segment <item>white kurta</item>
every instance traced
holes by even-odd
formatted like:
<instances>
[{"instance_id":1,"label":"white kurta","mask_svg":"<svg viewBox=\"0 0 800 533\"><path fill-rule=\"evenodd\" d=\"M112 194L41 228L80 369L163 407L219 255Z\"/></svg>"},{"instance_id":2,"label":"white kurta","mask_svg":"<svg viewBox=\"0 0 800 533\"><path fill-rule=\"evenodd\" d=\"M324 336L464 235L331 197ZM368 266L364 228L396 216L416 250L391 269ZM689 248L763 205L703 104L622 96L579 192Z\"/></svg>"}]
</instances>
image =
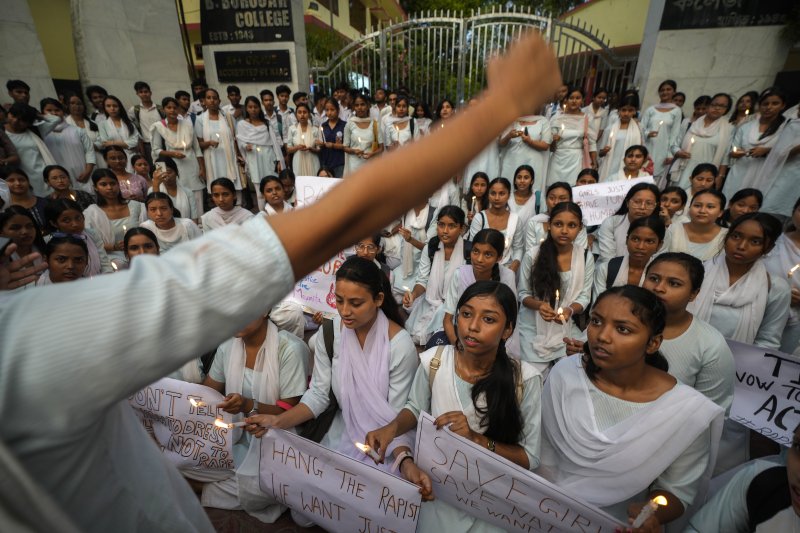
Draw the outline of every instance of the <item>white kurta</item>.
<instances>
[{"instance_id":1,"label":"white kurta","mask_svg":"<svg viewBox=\"0 0 800 533\"><path fill-rule=\"evenodd\" d=\"M317 148L316 141L322 141L322 134L320 128L307 123L305 131L299 123L290 127L286 139L286 143L288 147L301 146L305 146L311 148ZM316 176L320 166L319 157L317 153L310 151L297 151L292 156L292 168L296 175L309 176Z\"/></svg>"},{"instance_id":2,"label":"white kurta","mask_svg":"<svg viewBox=\"0 0 800 533\"><path fill-rule=\"evenodd\" d=\"M55 499L81 530L127 532L210 532L214 531L195 495L173 466L168 465L128 406L127 397L220 343L293 288L294 276L284 248L263 217L244 225L227 228L185 245L163 257L139 256L130 270L85 281L53 285L12 295L0 309L0 351L3 355L2 376L4 394L0 401L0 416L4 421L0 436L33 479ZM58 397L58 401L42 402L42 390ZM77 309L82 311L82 320L63 320ZM41 323L48 323L49 335L37 334ZM136 298L108 298L108 294L131 294ZM219 306L220 301L236 301L236 306ZM92 338L92 350L86 350L87 339ZM197 287L203 287L203 294L198 299ZM213 329L198 324L218 324Z\"/></svg>"},{"instance_id":3,"label":"white kurta","mask_svg":"<svg viewBox=\"0 0 800 533\"><path fill-rule=\"evenodd\" d=\"M377 144L384 144L383 131L379 124L372 120L366 128L360 128L354 121L348 121L345 127L343 142L346 147L354 149L359 149L365 152L371 152L375 138L375 134L377 131ZM367 161L361 157L353 154L345 154L345 175L351 174Z\"/></svg>"},{"instance_id":4,"label":"white kurta","mask_svg":"<svg viewBox=\"0 0 800 533\"><path fill-rule=\"evenodd\" d=\"M561 136L548 164L547 177L547 184L549 185L555 182L566 182L574 187L579 173L584 167L584 137L586 137L589 152L597 151L596 138L598 133L593 129L591 120L583 119L586 115L573 115L557 114L550 121L552 135L557 134Z\"/></svg>"},{"instance_id":5,"label":"white kurta","mask_svg":"<svg viewBox=\"0 0 800 533\"><path fill-rule=\"evenodd\" d=\"M138 146L140 138L138 133L134 127L131 131L121 119L118 127L111 118L98 123L99 132L96 146L102 149L102 143L110 141L122 141L126 145L125 150L127 161L126 171L133 172L133 169L130 160Z\"/></svg>"},{"instance_id":6,"label":"white kurta","mask_svg":"<svg viewBox=\"0 0 800 533\"><path fill-rule=\"evenodd\" d=\"M71 125L67 122L63 122L51 131L44 140L55 160L67 169L75 188L87 192L92 192L92 183L90 179L82 183L77 179L84 171L87 164L95 164L96 160L94 150L94 146L83 130Z\"/></svg>"},{"instance_id":7,"label":"white kurta","mask_svg":"<svg viewBox=\"0 0 800 533\"><path fill-rule=\"evenodd\" d=\"M535 173L532 187L532 191L543 191L545 187L547 166L550 150L538 150L525 143L521 137L516 137L509 140L508 144L501 149L502 159L502 165L500 175L513 182L515 170L521 165L526 164L532 167ZM516 121L509 129L516 130L527 130L527 134L532 140L545 142L549 144L552 142L552 132L549 121L543 117L532 124L522 124ZM496 176L487 173L491 180Z\"/></svg>"},{"instance_id":8,"label":"white kurta","mask_svg":"<svg viewBox=\"0 0 800 533\"><path fill-rule=\"evenodd\" d=\"M766 157L749 157L745 156L737 159L731 159L731 168L726 177L722 192L729 199L740 189L753 187L755 179L766 161ZM781 133L780 127L777 132L762 139L759 130L759 121L754 119L745 123L734 131L730 151L734 145L738 151L747 151L757 147L770 148L774 147Z\"/></svg>"},{"instance_id":9,"label":"white kurta","mask_svg":"<svg viewBox=\"0 0 800 533\"><path fill-rule=\"evenodd\" d=\"M185 158L173 158L178 168L178 174L179 184L192 191L202 191L205 187L205 183L199 178L199 164L198 159L202 154L191 121L179 120L177 131L173 132L165 125L164 121L159 121L153 125L151 140L152 156L153 160L157 159L163 150L180 152L184 154Z\"/></svg>"},{"instance_id":10,"label":"white kurta","mask_svg":"<svg viewBox=\"0 0 800 533\"><path fill-rule=\"evenodd\" d=\"M230 129L226 117L220 112L217 119L213 119L205 114L198 116L195 126L195 135L205 141L214 141L219 142L219 146L212 146L202 151L206 170L207 186L216 178L225 177L232 181L237 191L241 190L243 186L236 160L236 153L234 145L235 132ZM209 131L204 134L204 126L207 122Z\"/></svg>"},{"instance_id":11,"label":"white kurta","mask_svg":"<svg viewBox=\"0 0 800 533\"><path fill-rule=\"evenodd\" d=\"M665 173L669 165L663 162L668 158L672 158L670 147L677 144L680 138L682 117L680 108L675 107L664 111L658 104L646 109L641 118L641 125L645 138L645 145L654 164L653 175L658 179ZM649 137L649 133L654 131L659 134L654 137Z\"/></svg>"}]
</instances>

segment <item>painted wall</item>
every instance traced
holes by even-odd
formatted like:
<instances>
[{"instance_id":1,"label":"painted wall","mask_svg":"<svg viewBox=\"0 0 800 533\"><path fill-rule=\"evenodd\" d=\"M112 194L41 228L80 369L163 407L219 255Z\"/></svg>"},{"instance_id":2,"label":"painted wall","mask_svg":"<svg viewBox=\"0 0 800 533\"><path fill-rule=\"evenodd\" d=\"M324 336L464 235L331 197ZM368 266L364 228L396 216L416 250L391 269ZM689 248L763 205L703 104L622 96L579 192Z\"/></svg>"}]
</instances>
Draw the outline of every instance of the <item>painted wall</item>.
<instances>
[{"instance_id":1,"label":"painted wall","mask_svg":"<svg viewBox=\"0 0 800 533\"><path fill-rule=\"evenodd\" d=\"M78 80L79 75L73 40L70 16L70 0L27 0L29 4L51 77L55 79Z\"/></svg>"},{"instance_id":2,"label":"painted wall","mask_svg":"<svg viewBox=\"0 0 800 533\"><path fill-rule=\"evenodd\" d=\"M156 101L167 95L173 95L177 89L189 90L190 82L185 58L174 0L138 0L134 2L123 0L72 0L73 18L77 25L75 40L75 48L81 80L84 85L99 84L121 99L126 106L139 103L132 86L138 80L147 81L151 87Z\"/></svg>"},{"instance_id":3,"label":"painted wall","mask_svg":"<svg viewBox=\"0 0 800 533\"><path fill-rule=\"evenodd\" d=\"M55 95L55 91L44 53L27 0L2 0L3 15L0 19L0 79L3 85L1 102L10 102L5 89L5 82L9 79L22 79L31 86L31 102L36 103L42 98Z\"/></svg>"},{"instance_id":4,"label":"painted wall","mask_svg":"<svg viewBox=\"0 0 800 533\"><path fill-rule=\"evenodd\" d=\"M601 36L604 32L606 40L610 41L611 47L638 45L642 42L644 29L650 2L646 0L592 0L566 13L558 18L577 24L585 22L599 29Z\"/></svg>"}]
</instances>

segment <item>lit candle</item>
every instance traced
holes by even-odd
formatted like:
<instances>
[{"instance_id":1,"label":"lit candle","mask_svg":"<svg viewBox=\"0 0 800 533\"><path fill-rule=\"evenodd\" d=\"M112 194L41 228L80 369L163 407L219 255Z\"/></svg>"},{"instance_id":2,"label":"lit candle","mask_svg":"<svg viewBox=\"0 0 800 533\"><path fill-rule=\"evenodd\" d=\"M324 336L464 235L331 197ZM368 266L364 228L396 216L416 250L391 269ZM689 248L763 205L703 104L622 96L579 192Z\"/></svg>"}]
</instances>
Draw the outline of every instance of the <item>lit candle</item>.
<instances>
[{"instance_id":1,"label":"lit candle","mask_svg":"<svg viewBox=\"0 0 800 533\"><path fill-rule=\"evenodd\" d=\"M117 272L119 268L114 262L111 262L112 270L113 268L114 272Z\"/></svg>"},{"instance_id":2,"label":"lit candle","mask_svg":"<svg viewBox=\"0 0 800 533\"><path fill-rule=\"evenodd\" d=\"M557 288L555 295L555 307L559 309L560 311L560 304L559 306L560 300L560 294L558 289Z\"/></svg>"},{"instance_id":3,"label":"lit candle","mask_svg":"<svg viewBox=\"0 0 800 533\"><path fill-rule=\"evenodd\" d=\"M205 402L197 400L193 398L189 398L189 400L190 404L194 407L203 407L207 406L210 407L215 408L220 405L219 403L211 404L209 404Z\"/></svg>"},{"instance_id":4,"label":"lit candle","mask_svg":"<svg viewBox=\"0 0 800 533\"><path fill-rule=\"evenodd\" d=\"M746 109L745 111L745 115L746 119L748 117L750 113L750 109Z\"/></svg>"},{"instance_id":5,"label":"lit candle","mask_svg":"<svg viewBox=\"0 0 800 533\"><path fill-rule=\"evenodd\" d=\"M76 199L75 195L71 193L70 192L69 196L71 200L75 201Z\"/></svg>"},{"instance_id":6,"label":"lit candle","mask_svg":"<svg viewBox=\"0 0 800 533\"><path fill-rule=\"evenodd\" d=\"M260 152L261 150L260 146L257 146L256 149L257 152Z\"/></svg>"},{"instance_id":7,"label":"lit candle","mask_svg":"<svg viewBox=\"0 0 800 533\"><path fill-rule=\"evenodd\" d=\"M564 132L565 128L565 126L562 122L560 129L561 129L561 136L563 137Z\"/></svg>"},{"instance_id":8,"label":"lit candle","mask_svg":"<svg viewBox=\"0 0 800 533\"><path fill-rule=\"evenodd\" d=\"M632 179L632 175L627 175L626 173L626 179L628 180Z\"/></svg>"},{"instance_id":9,"label":"lit candle","mask_svg":"<svg viewBox=\"0 0 800 533\"><path fill-rule=\"evenodd\" d=\"M631 527L635 529L641 527L647 519L651 517L655 513L659 506L667 506L667 499L663 496L659 495L647 503L642 509L634 521Z\"/></svg>"},{"instance_id":10,"label":"lit candle","mask_svg":"<svg viewBox=\"0 0 800 533\"><path fill-rule=\"evenodd\" d=\"M732 151L735 153L739 150L738 149L734 144Z\"/></svg>"},{"instance_id":11,"label":"lit candle","mask_svg":"<svg viewBox=\"0 0 800 533\"><path fill-rule=\"evenodd\" d=\"M226 429L232 429L238 427L244 427L248 425L248 423L243 421L239 422L234 422L228 423L219 418L214 421L215 426Z\"/></svg>"},{"instance_id":12,"label":"lit candle","mask_svg":"<svg viewBox=\"0 0 800 533\"><path fill-rule=\"evenodd\" d=\"M355 445L361 452L370 457L376 462L380 461L380 455L373 450L370 446L355 441Z\"/></svg>"},{"instance_id":13,"label":"lit candle","mask_svg":"<svg viewBox=\"0 0 800 533\"><path fill-rule=\"evenodd\" d=\"M127 229L126 225L123 225L123 233L124 235L127 231Z\"/></svg>"},{"instance_id":14,"label":"lit candle","mask_svg":"<svg viewBox=\"0 0 800 533\"><path fill-rule=\"evenodd\" d=\"M411 297L412 293L410 288L406 286L403 286L404 291Z\"/></svg>"},{"instance_id":15,"label":"lit candle","mask_svg":"<svg viewBox=\"0 0 800 533\"><path fill-rule=\"evenodd\" d=\"M690 139L690 146L689 153L691 154L693 147L693 146L695 142L695 138L693 135Z\"/></svg>"},{"instance_id":16,"label":"lit candle","mask_svg":"<svg viewBox=\"0 0 800 533\"><path fill-rule=\"evenodd\" d=\"M788 277L791 278L796 270L798 270L799 267L800 269L800 263L798 263L790 269L788 273Z\"/></svg>"},{"instance_id":17,"label":"lit candle","mask_svg":"<svg viewBox=\"0 0 800 533\"><path fill-rule=\"evenodd\" d=\"M476 197L474 194L472 197L471 211L474 213L476 212Z\"/></svg>"},{"instance_id":18,"label":"lit candle","mask_svg":"<svg viewBox=\"0 0 800 533\"><path fill-rule=\"evenodd\" d=\"M182 141L183 151L186 151L187 147L187 145L186 141Z\"/></svg>"}]
</instances>

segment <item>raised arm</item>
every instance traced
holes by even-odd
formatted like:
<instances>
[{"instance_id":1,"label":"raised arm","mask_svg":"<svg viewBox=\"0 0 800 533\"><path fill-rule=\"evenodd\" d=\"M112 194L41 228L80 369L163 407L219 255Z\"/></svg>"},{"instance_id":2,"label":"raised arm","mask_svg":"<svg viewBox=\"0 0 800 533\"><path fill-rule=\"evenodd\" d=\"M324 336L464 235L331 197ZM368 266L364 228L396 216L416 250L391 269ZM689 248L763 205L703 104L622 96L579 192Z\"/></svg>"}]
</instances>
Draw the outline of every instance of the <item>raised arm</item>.
<instances>
[{"instance_id":1,"label":"raised arm","mask_svg":"<svg viewBox=\"0 0 800 533\"><path fill-rule=\"evenodd\" d=\"M515 44L505 56L495 58L489 65L489 88L479 103L450 119L452 127L434 132L422 141L408 144L365 165L316 203L308 208L270 217L270 223L286 248L296 277L301 277L317 267L337 252L373 231L384 226L413 207L422 203L444 184L449 177L457 173L517 117L540 107L555 90L560 82L557 62L545 41L537 34L531 34ZM319 226L318 220L327 220L326 224ZM306 229L310 227L317 228L312 232ZM471 127L477 123L481 128Z\"/></svg>"}]
</instances>

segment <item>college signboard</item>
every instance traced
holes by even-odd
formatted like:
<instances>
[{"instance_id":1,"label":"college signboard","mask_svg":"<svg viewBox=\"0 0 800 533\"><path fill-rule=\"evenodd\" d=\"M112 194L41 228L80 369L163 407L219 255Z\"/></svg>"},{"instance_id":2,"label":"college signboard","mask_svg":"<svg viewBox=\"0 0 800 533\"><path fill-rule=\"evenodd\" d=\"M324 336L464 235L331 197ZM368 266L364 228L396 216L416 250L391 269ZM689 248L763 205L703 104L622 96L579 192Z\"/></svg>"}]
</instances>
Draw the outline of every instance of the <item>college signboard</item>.
<instances>
[{"instance_id":1,"label":"college signboard","mask_svg":"<svg viewBox=\"0 0 800 533\"><path fill-rule=\"evenodd\" d=\"M201 16L201 37L203 45L218 44L280 42L289 42L294 40L290 0L200 0Z\"/></svg>"}]
</instances>

